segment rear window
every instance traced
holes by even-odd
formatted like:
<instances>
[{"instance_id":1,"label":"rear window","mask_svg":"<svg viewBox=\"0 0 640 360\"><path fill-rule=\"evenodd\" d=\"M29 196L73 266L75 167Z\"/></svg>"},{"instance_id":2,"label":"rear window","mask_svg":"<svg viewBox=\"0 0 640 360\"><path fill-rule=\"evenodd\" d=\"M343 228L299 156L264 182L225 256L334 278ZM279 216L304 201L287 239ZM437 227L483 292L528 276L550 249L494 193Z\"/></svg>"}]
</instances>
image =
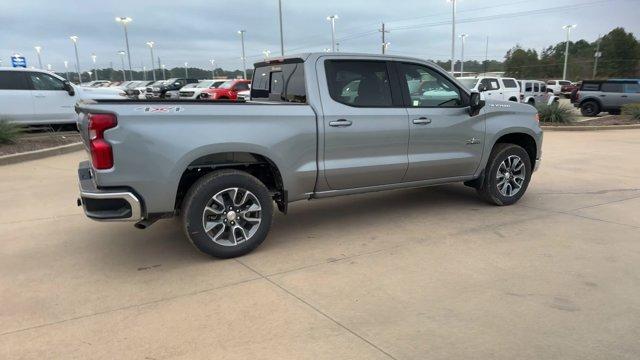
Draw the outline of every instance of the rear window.
<instances>
[{"instance_id":1,"label":"rear window","mask_svg":"<svg viewBox=\"0 0 640 360\"><path fill-rule=\"evenodd\" d=\"M559 81L559 84L562 85L571 85L571 82L569 81Z\"/></svg>"},{"instance_id":2,"label":"rear window","mask_svg":"<svg viewBox=\"0 0 640 360\"><path fill-rule=\"evenodd\" d=\"M291 59L281 63L272 64L264 63L256 64L251 90L251 98L255 100L265 101L276 101L306 103L306 91L304 73L304 65L301 59Z\"/></svg>"},{"instance_id":3,"label":"rear window","mask_svg":"<svg viewBox=\"0 0 640 360\"><path fill-rule=\"evenodd\" d=\"M628 83L624 84L624 92L627 93L640 93L640 83Z\"/></svg>"},{"instance_id":4,"label":"rear window","mask_svg":"<svg viewBox=\"0 0 640 360\"><path fill-rule=\"evenodd\" d=\"M599 91L600 89L600 83L592 83L584 82L581 87L581 90L584 91Z\"/></svg>"},{"instance_id":5,"label":"rear window","mask_svg":"<svg viewBox=\"0 0 640 360\"><path fill-rule=\"evenodd\" d=\"M507 88L518 88L518 86L515 80L511 79L503 79L503 83L506 89Z\"/></svg>"},{"instance_id":6,"label":"rear window","mask_svg":"<svg viewBox=\"0 0 640 360\"><path fill-rule=\"evenodd\" d=\"M0 71L0 90L29 90L29 86L25 72L15 71Z\"/></svg>"}]
</instances>

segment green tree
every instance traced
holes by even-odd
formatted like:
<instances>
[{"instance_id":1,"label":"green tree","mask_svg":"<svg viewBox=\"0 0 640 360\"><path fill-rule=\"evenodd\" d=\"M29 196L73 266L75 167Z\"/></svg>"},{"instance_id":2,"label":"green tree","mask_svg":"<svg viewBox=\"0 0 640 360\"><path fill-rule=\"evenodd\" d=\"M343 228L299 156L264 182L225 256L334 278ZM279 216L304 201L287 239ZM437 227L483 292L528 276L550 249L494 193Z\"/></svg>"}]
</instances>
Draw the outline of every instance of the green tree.
<instances>
[{"instance_id":1,"label":"green tree","mask_svg":"<svg viewBox=\"0 0 640 360\"><path fill-rule=\"evenodd\" d=\"M624 28L616 28L601 38L600 51L603 54L599 61L598 68L598 77L631 77L640 75L640 44L633 34L624 30Z\"/></svg>"},{"instance_id":2,"label":"green tree","mask_svg":"<svg viewBox=\"0 0 640 360\"><path fill-rule=\"evenodd\" d=\"M505 75L522 79L529 78L536 78L538 75L540 66L537 52L532 49L524 49L518 45L510 50L506 53L504 63Z\"/></svg>"}]
</instances>

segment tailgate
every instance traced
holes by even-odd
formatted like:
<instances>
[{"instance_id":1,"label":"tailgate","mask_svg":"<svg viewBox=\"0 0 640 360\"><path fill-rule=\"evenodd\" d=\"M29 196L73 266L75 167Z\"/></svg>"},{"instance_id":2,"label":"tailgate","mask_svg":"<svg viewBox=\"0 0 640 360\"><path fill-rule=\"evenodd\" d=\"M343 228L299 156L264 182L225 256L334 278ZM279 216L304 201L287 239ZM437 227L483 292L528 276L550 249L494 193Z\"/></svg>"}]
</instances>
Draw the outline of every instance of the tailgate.
<instances>
[{"instance_id":1,"label":"tailgate","mask_svg":"<svg viewBox=\"0 0 640 360\"><path fill-rule=\"evenodd\" d=\"M81 138L86 150L89 151L89 142L88 117L86 113L78 107L76 105L76 111L78 114L76 121L76 125L81 137Z\"/></svg>"}]
</instances>

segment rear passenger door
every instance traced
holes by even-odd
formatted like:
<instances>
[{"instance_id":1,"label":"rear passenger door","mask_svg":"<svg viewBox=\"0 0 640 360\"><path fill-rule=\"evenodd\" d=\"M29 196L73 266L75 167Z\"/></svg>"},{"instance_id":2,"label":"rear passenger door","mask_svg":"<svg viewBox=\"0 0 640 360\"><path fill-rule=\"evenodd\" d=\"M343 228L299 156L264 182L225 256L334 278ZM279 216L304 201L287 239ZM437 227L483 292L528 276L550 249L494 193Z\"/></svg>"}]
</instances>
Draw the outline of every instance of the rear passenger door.
<instances>
[{"instance_id":1,"label":"rear passenger door","mask_svg":"<svg viewBox=\"0 0 640 360\"><path fill-rule=\"evenodd\" d=\"M324 172L329 188L337 190L396 183L400 183L408 167L407 155L409 132L407 121L407 112L403 106L397 78L391 76L389 65L386 61L358 60L342 60L329 58L319 63L318 70L320 96L322 101L324 137L324 149L323 160Z\"/></svg>"},{"instance_id":2,"label":"rear passenger door","mask_svg":"<svg viewBox=\"0 0 640 360\"><path fill-rule=\"evenodd\" d=\"M469 116L467 104L467 93L458 87L443 74L437 70L422 64L406 63L397 63L397 68L409 117L410 134L408 155L409 159L409 167L404 182L441 179L472 175L478 167L481 159L485 132L484 115ZM411 85L417 82L423 84L416 89Z\"/></svg>"},{"instance_id":3,"label":"rear passenger door","mask_svg":"<svg viewBox=\"0 0 640 360\"><path fill-rule=\"evenodd\" d=\"M29 123L33 122L34 112L34 108L31 88L27 77L27 73L23 71L0 71L0 119L22 123Z\"/></svg>"}]
</instances>

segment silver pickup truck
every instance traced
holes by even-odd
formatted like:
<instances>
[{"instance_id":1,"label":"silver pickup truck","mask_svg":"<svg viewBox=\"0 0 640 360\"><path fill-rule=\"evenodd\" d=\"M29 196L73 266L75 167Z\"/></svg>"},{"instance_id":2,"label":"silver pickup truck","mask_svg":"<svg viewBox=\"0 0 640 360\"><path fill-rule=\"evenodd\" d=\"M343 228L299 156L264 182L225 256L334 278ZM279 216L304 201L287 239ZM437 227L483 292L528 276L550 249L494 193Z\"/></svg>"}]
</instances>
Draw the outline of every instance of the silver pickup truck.
<instances>
[{"instance_id":1,"label":"silver pickup truck","mask_svg":"<svg viewBox=\"0 0 640 360\"><path fill-rule=\"evenodd\" d=\"M413 58L341 53L312 53L276 59L255 64L250 100L246 102L162 101L86 101L77 104L78 125L91 159L79 164L80 198L78 202L91 219L133 221L141 229L161 218L181 216L185 235L201 252L217 257L226 258L242 255L256 248L266 237L272 221L274 204L286 214L288 202L400 188L419 187L460 181L477 189L482 199L497 205L511 205L522 197L541 158L542 134L534 107L513 102L481 101L478 93L469 91L436 64Z\"/></svg>"}]
</instances>

